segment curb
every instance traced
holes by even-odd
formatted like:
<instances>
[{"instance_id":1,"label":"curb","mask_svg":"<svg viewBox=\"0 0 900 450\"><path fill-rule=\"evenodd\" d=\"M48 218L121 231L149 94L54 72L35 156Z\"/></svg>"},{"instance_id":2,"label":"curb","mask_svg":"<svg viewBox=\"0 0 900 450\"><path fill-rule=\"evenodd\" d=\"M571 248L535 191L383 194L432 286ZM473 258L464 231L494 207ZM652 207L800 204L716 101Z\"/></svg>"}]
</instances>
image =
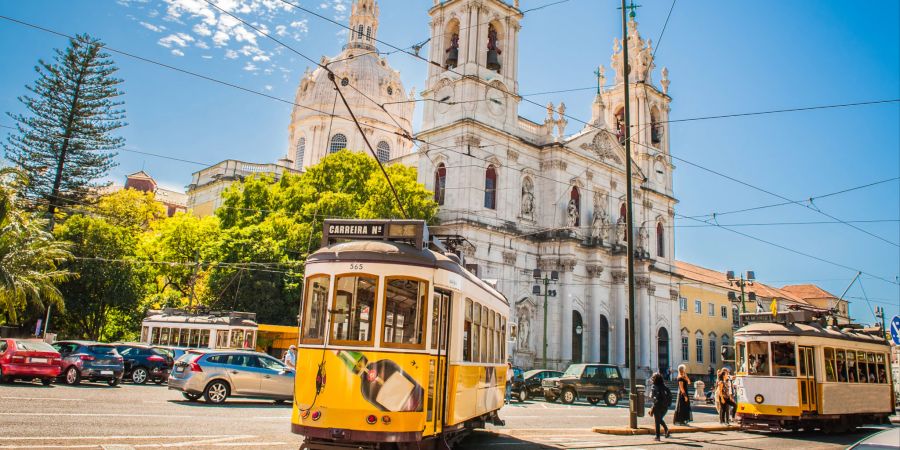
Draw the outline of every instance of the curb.
<instances>
[{"instance_id":1,"label":"curb","mask_svg":"<svg viewBox=\"0 0 900 450\"><path fill-rule=\"evenodd\" d=\"M710 432L723 431L740 431L741 427L734 425L704 424L698 424L695 426L669 426L669 430L670 434L685 433ZM644 425L634 429L626 427L596 427L592 428L593 432L602 434L619 435L644 435L655 434L655 428Z\"/></svg>"}]
</instances>

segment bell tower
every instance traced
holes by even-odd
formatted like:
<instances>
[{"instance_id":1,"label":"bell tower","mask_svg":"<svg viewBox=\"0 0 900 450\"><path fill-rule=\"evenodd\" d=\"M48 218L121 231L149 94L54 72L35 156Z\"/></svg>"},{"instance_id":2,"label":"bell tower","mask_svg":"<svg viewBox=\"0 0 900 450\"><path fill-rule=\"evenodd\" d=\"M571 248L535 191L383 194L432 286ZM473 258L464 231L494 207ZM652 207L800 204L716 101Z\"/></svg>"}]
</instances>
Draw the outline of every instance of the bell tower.
<instances>
[{"instance_id":1,"label":"bell tower","mask_svg":"<svg viewBox=\"0 0 900 450\"><path fill-rule=\"evenodd\" d=\"M374 51L377 35L379 8L375 0L355 0L352 6L349 26L351 30L345 48L359 48Z\"/></svg>"},{"instance_id":2,"label":"bell tower","mask_svg":"<svg viewBox=\"0 0 900 450\"><path fill-rule=\"evenodd\" d=\"M424 104L423 130L441 126L462 118L470 118L500 128L512 128L515 124L518 112L518 34L522 17L518 0L511 2L499 0L434 0L434 6L429 10L431 34L429 57L430 63L423 98L429 100Z\"/></svg>"}]
</instances>

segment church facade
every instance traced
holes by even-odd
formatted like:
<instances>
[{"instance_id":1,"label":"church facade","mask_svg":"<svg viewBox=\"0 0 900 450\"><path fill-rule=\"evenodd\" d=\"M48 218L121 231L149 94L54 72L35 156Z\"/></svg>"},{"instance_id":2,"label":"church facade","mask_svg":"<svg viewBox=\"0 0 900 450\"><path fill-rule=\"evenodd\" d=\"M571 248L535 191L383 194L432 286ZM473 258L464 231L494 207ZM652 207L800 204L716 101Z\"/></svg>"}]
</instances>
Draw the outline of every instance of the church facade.
<instances>
[{"instance_id":1,"label":"church facade","mask_svg":"<svg viewBox=\"0 0 900 450\"><path fill-rule=\"evenodd\" d=\"M546 106L546 116L540 123L519 116L519 36L523 15L517 1L485 0L435 0L430 10L429 69L423 91L404 93L399 77L375 51L379 7L374 0L354 1L349 40L340 56L322 59L339 77L367 94L343 88L373 147L384 140L390 147L389 160L418 167L420 181L433 191L440 207L433 233L458 237L465 264L481 278L491 281L510 300L515 343L514 364L524 367L564 368L572 362L598 362L625 365L627 317L626 240L633 239L635 251L637 365L642 373L675 365L673 337L679 336L678 276L674 270L673 220L676 201L672 188L673 172L667 122L670 101L666 69L657 85L654 81L653 45L641 37L635 19L628 23L633 167L634 234L625 233L624 65L621 41L614 41L610 75L613 85L606 89L606 71L601 65L589 124L571 121L563 104ZM365 144L351 122L297 106L291 118L290 135L296 169L314 164L329 152L345 147L366 152ZM348 117L325 70L319 68L303 76L297 94L297 104ZM420 150L412 153L411 125L414 98L423 99L422 125L415 135ZM556 295L548 298L534 293L535 268L544 276L559 278L548 286Z\"/></svg>"}]
</instances>

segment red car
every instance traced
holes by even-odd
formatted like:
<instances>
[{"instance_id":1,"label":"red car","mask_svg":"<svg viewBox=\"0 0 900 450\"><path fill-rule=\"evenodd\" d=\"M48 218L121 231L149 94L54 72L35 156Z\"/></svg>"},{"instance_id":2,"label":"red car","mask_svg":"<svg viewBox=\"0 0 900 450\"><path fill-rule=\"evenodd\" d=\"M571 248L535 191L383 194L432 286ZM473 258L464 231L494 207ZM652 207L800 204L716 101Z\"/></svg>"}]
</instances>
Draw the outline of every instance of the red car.
<instances>
[{"instance_id":1,"label":"red car","mask_svg":"<svg viewBox=\"0 0 900 450\"><path fill-rule=\"evenodd\" d=\"M0 382L12 381L16 379L31 380L38 377L45 386L51 384L54 379L60 375L61 367L61 356L53 347L43 341L5 338L0 340Z\"/></svg>"}]
</instances>

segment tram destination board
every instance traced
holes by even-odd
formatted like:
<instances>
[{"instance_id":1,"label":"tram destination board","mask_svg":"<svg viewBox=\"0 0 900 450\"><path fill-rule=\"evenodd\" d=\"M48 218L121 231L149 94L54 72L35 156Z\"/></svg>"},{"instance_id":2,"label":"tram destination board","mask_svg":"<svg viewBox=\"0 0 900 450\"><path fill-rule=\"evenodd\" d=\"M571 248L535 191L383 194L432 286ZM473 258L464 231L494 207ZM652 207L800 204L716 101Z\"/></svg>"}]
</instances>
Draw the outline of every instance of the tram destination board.
<instances>
[{"instance_id":1,"label":"tram destination board","mask_svg":"<svg viewBox=\"0 0 900 450\"><path fill-rule=\"evenodd\" d=\"M325 220L323 230L323 245L330 245L339 241L366 240L381 240L407 242L421 249L427 240L428 231L424 221L416 220Z\"/></svg>"}]
</instances>

